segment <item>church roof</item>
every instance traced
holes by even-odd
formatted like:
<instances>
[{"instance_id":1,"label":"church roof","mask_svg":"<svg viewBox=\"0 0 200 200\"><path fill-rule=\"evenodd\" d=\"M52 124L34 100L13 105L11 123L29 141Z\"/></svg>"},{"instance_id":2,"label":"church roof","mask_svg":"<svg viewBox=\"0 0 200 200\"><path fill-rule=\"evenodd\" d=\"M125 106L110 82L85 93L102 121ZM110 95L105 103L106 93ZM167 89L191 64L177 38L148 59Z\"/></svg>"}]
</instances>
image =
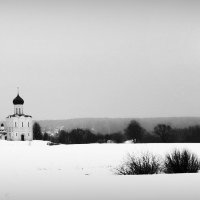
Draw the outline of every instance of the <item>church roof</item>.
<instances>
[{"instance_id":1,"label":"church roof","mask_svg":"<svg viewBox=\"0 0 200 200\"><path fill-rule=\"evenodd\" d=\"M19 105L19 104L23 105L24 104L24 100L19 96L19 93L16 98L13 100L13 104L15 105Z\"/></svg>"},{"instance_id":2,"label":"church roof","mask_svg":"<svg viewBox=\"0 0 200 200\"><path fill-rule=\"evenodd\" d=\"M10 115L6 118L18 117L17 116L21 117L21 116L25 117L29 117L32 118L32 116L31 115L19 114L12 114L14 115Z\"/></svg>"}]
</instances>

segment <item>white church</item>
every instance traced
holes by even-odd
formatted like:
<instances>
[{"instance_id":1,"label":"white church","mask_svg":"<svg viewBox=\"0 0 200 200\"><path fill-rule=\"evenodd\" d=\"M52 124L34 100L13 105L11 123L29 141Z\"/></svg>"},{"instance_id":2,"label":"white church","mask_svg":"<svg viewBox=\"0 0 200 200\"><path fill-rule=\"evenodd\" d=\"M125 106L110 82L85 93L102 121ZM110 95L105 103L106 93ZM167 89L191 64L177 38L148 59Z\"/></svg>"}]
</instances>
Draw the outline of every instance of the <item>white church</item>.
<instances>
[{"instance_id":1,"label":"white church","mask_svg":"<svg viewBox=\"0 0 200 200\"><path fill-rule=\"evenodd\" d=\"M24 104L24 100L19 96L19 92L17 96L13 101L14 107L14 113L13 115L9 115L6 119L5 126L4 128L4 124L1 124L0 131L0 139L2 139L12 141L29 141L33 140L32 120L32 116L24 114L23 106Z\"/></svg>"}]
</instances>

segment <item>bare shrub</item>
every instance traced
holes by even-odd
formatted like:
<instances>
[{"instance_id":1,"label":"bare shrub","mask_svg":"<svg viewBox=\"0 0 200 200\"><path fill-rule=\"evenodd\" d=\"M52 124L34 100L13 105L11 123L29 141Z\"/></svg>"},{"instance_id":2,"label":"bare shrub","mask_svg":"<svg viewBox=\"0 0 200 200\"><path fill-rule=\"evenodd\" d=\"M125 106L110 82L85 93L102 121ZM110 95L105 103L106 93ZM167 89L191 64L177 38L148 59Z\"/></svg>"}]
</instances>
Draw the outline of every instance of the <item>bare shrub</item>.
<instances>
[{"instance_id":1,"label":"bare shrub","mask_svg":"<svg viewBox=\"0 0 200 200\"><path fill-rule=\"evenodd\" d=\"M118 175L133 175L152 174L157 174L160 170L160 160L155 156L151 154L147 153L145 155L144 153L141 157L137 157L133 155L128 154L127 159L122 165L116 168L115 173Z\"/></svg>"},{"instance_id":2,"label":"bare shrub","mask_svg":"<svg viewBox=\"0 0 200 200\"><path fill-rule=\"evenodd\" d=\"M179 151L181 150L174 150L171 154L167 154L164 163L164 172L167 173L197 173L200 167L200 162L197 156L196 155L191 153L187 150Z\"/></svg>"}]
</instances>

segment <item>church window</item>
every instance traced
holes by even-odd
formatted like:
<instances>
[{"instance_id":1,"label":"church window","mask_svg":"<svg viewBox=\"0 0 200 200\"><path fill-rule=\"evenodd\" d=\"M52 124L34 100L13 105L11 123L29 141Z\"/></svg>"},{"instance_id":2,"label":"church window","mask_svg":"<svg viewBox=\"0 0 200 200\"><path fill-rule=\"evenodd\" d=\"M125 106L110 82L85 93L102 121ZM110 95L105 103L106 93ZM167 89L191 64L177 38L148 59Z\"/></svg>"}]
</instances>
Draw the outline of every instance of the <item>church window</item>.
<instances>
[{"instance_id":1,"label":"church window","mask_svg":"<svg viewBox=\"0 0 200 200\"><path fill-rule=\"evenodd\" d=\"M17 123L15 121L15 127L17 127Z\"/></svg>"},{"instance_id":2,"label":"church window","mask_svg":"<svg viewBox=\"0 0 200 200\"><path fill-rule=\"evenodd\" d=\"M22 128L23 126L23 121L22 123Z\"/></svg>"},{"instance_id":3,"label":"church window","mask_svg":"<svg viewBox=\"0 0 200 200\"><path fill-rule=\"evenodd\" d=\"M16 135L17 137L17 132Z\"/></svg>"},{"instance_id":4,"label":"church window","mask_svg":"<svg viewBox=\"0 0 200 200\"><path fill-rule=\"evenodd\" d=\"M28 128L29 126L29 121L28 123Z\"/></svg>"}]
</instances>

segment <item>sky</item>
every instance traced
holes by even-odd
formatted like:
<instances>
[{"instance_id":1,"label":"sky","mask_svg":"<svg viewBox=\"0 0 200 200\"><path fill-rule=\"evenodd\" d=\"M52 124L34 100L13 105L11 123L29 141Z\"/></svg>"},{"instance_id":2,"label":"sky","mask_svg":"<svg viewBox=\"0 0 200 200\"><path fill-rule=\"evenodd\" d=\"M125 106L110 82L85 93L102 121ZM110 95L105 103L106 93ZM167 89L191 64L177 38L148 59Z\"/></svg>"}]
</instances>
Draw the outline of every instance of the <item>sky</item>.
<instances>
[{"instance_id":1,"label":"sky","mask_svg":"<svg viewBox=\"0 0 200 200\"><path fill-rule=\"evenodd\" d=\"M172 1L140 0L92 0L25 0L8 0L4 1L0 0L0 88L1 92L0 119L2 120L8 115L13 113L13 106L12 101L17 94L17 87L20 87L20 95L25 99L24 112L32 115L34 119L62 119L94 117L159 117L200 116L200 3L194 0L182 1L176 0Z\"/></svg>"}]
</instances>

